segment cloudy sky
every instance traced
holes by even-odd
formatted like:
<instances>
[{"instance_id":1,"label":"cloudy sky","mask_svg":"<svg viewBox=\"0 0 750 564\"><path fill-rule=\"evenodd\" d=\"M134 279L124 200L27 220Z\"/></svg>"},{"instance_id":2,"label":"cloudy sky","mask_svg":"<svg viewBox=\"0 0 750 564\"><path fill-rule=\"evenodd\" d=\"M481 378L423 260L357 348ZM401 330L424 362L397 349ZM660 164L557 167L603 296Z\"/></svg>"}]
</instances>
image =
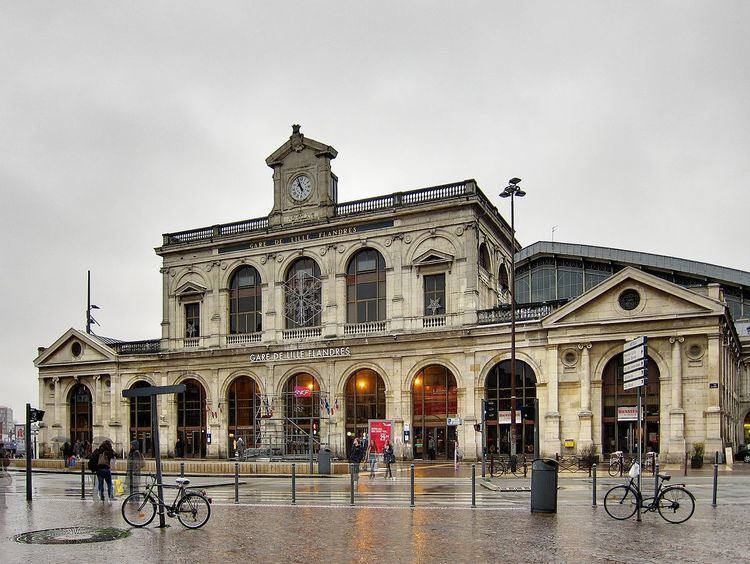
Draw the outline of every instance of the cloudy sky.
<instances>
[{"instance_id":1,"label":"cloudy sky","mask_svg":"<svg viewBox=\"0 0 750 564\"><path fill-rule=\"evenodd\" d=\"M518 237L522 244L554 239L664 254L749 270L747 180L750 176L750 33L750 3L743 1L546 1L210 2L0 1L0 228L3 241L1 289L4 296L0 404L11 405L21 420L24 402L36 403L35 349L52 344L68 327L85 327L86 269L90 269L101 334L129 340L160 336L160 263L153 250L166 232L267 215L272 205L272 179L263 159L289 138L292 123L300 123L306 136L334 146L340 153L334 163L341 201L473 178L507 217L509 204L496 197L511 176L520 176L529 195L515 208Z\"/></svg>"}]
</instances>

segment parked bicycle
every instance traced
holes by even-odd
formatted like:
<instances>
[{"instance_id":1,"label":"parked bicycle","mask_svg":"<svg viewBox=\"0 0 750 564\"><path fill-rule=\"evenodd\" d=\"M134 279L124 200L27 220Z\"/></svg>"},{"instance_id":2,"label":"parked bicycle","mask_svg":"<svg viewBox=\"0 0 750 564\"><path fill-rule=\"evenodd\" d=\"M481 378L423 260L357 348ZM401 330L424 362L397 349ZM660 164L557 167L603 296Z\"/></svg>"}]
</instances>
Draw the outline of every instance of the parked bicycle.
<instances>
[{"instance_id":1,"label":"parked bicycle","mask_svg":"<svg viewBox=\"0 0 750 564\"><path fill-rule=\"evenodd\" d=\"M619 485L610 489L605 496L604 505L606 512L613 518L619 520L625 520L633 516L640 505L641 509L646 512L657 511L663 519L671 523L678 524L687 521L693 514L695 507L695 499L692 493L683 484L663 485L672 477L664 474L658 474L658 485L655 497L643 498L635 478L631 477L628 485Z\"/></svg>"},{"instance_id":2,"label":"parked bicycle","mask_svg":"<svg viewBox=\"0 0 750 564\"><path fill-rule=\"evenodd\" d=\"M610 476L614 476L621 475L628 472L636 460L635 458L625 458L622 451L615 451L610 456L608 470ZM655 453L649 452L644 455L643 468L646 471L653 471L655 466Z\"/></svg>"},{"instance_id":3,"label":"parked bicycle","mask_svg":"<svg viewBox=\"0 0 750 564\"><path fill-rule=\"evenodd\" d=\"M134 527L144 527L151 522L156 514L157 506L162 507L169 517L177 517L181 524L187 528L196 529L201 527L209 520L211 512L210 499L206 497L204 491L188 489L189 479L183 478L176 479L177 485L167 484L157 484L155 475L150 475L151 480L145 491L132 493L123 502L121 510L123 517L127 523ZM158 496L158 485L167 488L178 489L174 501L168 505Z\"/></svg>"},{"instance_id":4,"label":"parked bicycle","mask_svg":"<svg viewBox=\"0 0 750 564\"><path fill-rule=\"evenodd\" d=\"M517 477L524 476L527 474L525 458L522 462L517 456L515 460L500 458L494 460L493 475L497 475L512 474Z\"/></svg>"}]
</instances>

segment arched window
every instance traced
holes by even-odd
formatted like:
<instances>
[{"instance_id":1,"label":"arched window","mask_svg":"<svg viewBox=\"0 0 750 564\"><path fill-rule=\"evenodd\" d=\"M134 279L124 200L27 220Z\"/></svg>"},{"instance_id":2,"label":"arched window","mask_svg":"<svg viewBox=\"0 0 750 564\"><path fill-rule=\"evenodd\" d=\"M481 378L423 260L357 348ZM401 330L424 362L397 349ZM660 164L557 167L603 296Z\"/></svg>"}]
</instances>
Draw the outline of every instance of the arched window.
<instances>
[{"instance_id":1,"label":"arched window","mask_svg":"<svg viewBox=\"0 0 750 564\"><path fill-rule=\"evenodd\" d=\"M288 379L284 387L285 419L284 425L286 454L309 454L310 432L313 437L313 451L317 452L319 445L319 438L318 433L320 426L320 388L318 382L311 374L303 373L298 373Z\"/></svg>"},{"instance_id":2,"label":"arched window","mask_svg":"<svg viewBox=\"0 0 750 564\"><path fill-rule=\"evenodd\" d=\"M202 385L196 379L189 379L182 382L186 387L186 391L177 395L178 416L177 427L177 442L175 446L175 456L179 458L183 457L192 458L205 457L206 453L206 392Z\"/></svg>"},{"instance_id":3,"label":"arched window","mask_svg":"<svg viewBox=\"0 0 750 564\"><path fill-rule=\"evenodd\" d=\"M149 397L133 397L129 398L130 406L130 441L138 441L140 452L145 455L153 455L152 448L151 405ZM131 389L142 388L151 386L151 384L145 381L137 381L131 387Z\"/></svg>"},{"instance_id":4,"label":"arched window","mask_svg":"<svg viewBox=\"0 0 750 564\"><path fill-rule=\"evenodd\" d=\"M488 249L486 243L481 243L479 249L479 266L483 268L489 272L490 266L490 257Z\"/></svg>"},{"instance_id":5,"label":"arched window","mask_svg":"<svg viewBox=\"0 0 750 564\"><path fill-rule=\"evenodd\" d=\"M504 263L500 265L498 275L498 286L500 291L504 293L508 291L510 286L509 282L509 278L507 266Z\"/></svg>"},{"instance_id":6,"label":"arched window","mask_svg":"<svg viewBox=\"0 0 750 564\"><path fill-rule=\"evenodd\" d=\"M91 443L93 438L92 431L92 399L90 391L84 384L79 383L72 388L69 394L70 416L70 434L71 444L74 446L76 441L87 441Z\"/></svg>"},{"instance_id":7,"label":"arched window","mask_svg":"<svg viewBox=\"0 0 750 564\"><path fill-rule=\"evenodd\" d=\"M619 354L607 363L602 374L602 449L605 454L620 450L627 453L636 453L638 444L637 425L637 387L627 390L623 389L623 355ZM644 452L652 451L659 452L660 434L660 376L658 366L650 357L647 364L648 384L642 388L645 413L644 424Z\"/></svg>"},{"instance_id":8,"label":"arched window","mask_svg":"<svg viewBox=\"0 0 750 564\"><path fill-rule=\"evenodd\" d=\"M363 369L352 373L345 384L345 415L346 437L346 452L349 453L354 438L360 436L368 431L368 420L373 419L384 419L386 415L385 385L381 376L371 369Z\"/></svg>"},{"instance_id":9,"label":"arched window","mask_svg":"<svg viewBox=\"0 0 750 564\"><path fill-rule=\"evenodd\" d=\"M230 303L229 330L231 334L253 333L262 331L262 315L261 282L260 277L256 269L250 266L243 266L235 272L231 279L229 299Z\"/></svg>"},{"instance_id":10,"label":"arched window","mask_svg":"<svg viewBox=\"0 0 750 564\"><path fill-rule=\"evenodd\" d=\"M258 447L261 437L259 425L259 420L261 405L260 390L256 381L248 376L241 376L232 381L228 391L227 403L228 407L228 452L231 457L236 453L236 442L240 437L247 447Z\"/></svg>"},{"instance_id":11,"label":"arched window","mask_svg":"<svg viewBox=\"0 0 750 564\"><path fill-rule=\"evenodd\" d=\"M446 367L438 365L430 365L421 370L416 376L412 385L412 425L414 436L414 457L423 459L452 458L454 453L456 434L456 426L447 426L447 417L457 417L457 387L455 377Z\"/></svg>"},{"instance_id":12,"label":"arched window","mask_svg":"<svg viewBox=\"0 0 750 564\"><path fill-rule=\"evenodd\" d=\"M349 263L346 280L347 288L347 323L360 323L386 320L386 283L385 262L381 254L373 249L366 249L357 253Z\"/></svg>"},{"instance_id":13,"label":"arched window","mask_svg":"<svg viewBox=\"0 0 750 564\"><path fill-rule=\"evenodd\" d=\"M320 270L316 262L309 258L300 258L291 265L287 272L285 283L285 314L288 328L315 327L320 326L321 322L322 300Z\"/></svg>"},{"instance_id":14,"label":"arched window","mask_svg":"<svg viewBox=\"0 0 750 564\"><path fill-rule=\"evenodd\" d=\"M497 406L497 419L487 420L487 445L495 444L500 454L509 454L511 450L511 399L515 391L516 399L516 454L534 454L534 432L535 416L524 419L520 416L524 406L533 408L535 404L536 392L536 377L530 366L524 362L516 359L515 364L515 382L511 381L510 361L506 360L494 366L488 375L486 381L486 399L495 401Z\"/></svg>"}]
</instances>

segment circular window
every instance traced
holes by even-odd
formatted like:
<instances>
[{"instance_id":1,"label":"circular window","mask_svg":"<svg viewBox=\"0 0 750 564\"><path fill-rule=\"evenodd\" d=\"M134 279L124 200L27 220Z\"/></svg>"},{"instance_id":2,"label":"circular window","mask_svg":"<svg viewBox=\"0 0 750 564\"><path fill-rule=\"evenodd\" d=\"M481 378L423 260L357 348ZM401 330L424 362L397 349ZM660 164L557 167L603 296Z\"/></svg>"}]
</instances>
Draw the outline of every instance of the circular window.
<instances>
[{"instance_id":1,"label":"circular window","mask_svg":"<svg viewBox=\"0 0 750 564\"><path fill-rule=\"evenodd\" d=\"M690 359L696 360L700 358L703 354L703 347L699 344L693 344L688 347L687 354Z\"/></svg>"},{"instance_id":2,"label":"circular window","mask_svg":"<svg viewBox=\"0 0 750 564\"><path fill-rule=\"evenodd\" d=\"M71 353L72 353L74 357L78 357L81 355L82 351L82 347L80 343L78 342L74 342L71 347Z\"/></svg>"},{"instance_id":3,"label":"circular window","mask_svg":"<svg viewBox=\"0 0 750 564\"><path fill-rule=\"evenodd\" d=\"M637 308L640 303L640 294L636 290L632 289L627 289L620 294L618 299L620 307L624 310L631 311Z\"/></svg>"},{"instance_id":4,"label":"circular window","mask_svg":"<svg viewBox=\"0 0 750 564\"><path fill-rule=\"evenodd\" d=\"M569 349L564 351L562 355L562 361L565 366L571 367L575 365L577 361L578 357L577 353L573 349Z\"/></svg>"}]
</instances>

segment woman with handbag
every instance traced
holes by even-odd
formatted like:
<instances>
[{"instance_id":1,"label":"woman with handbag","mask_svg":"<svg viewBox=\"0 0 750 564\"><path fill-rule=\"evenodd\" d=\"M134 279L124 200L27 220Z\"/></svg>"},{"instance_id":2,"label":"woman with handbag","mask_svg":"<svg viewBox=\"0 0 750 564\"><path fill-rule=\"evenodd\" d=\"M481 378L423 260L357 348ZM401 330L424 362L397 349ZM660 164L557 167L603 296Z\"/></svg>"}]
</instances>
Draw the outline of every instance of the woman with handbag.
<instances>
[{"instance_id":1,"label":"woman with handbag","mask_svg":"<svg viewBox=\"0 0 750 564\"><path fill-rule=\"evenodd\" d=\"M389 439L386 444L383 453L384 462L386 465L386 470L385 479L393 479L391 468L391 464L395 462L395 456L393 447Z\"/></svg>"}]
</instances>

